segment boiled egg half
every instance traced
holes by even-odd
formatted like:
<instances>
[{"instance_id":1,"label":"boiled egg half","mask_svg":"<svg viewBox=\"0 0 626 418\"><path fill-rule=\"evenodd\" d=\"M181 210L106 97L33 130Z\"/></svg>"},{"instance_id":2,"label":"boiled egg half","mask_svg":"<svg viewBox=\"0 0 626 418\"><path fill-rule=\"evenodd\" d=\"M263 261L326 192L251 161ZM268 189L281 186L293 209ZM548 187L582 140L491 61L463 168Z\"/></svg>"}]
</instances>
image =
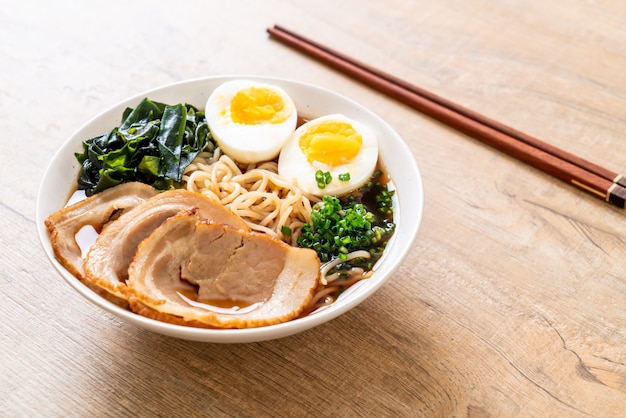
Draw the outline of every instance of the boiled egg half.
<instances>
[{"instance_id":1,"label":"boiled egg half","mask_svg":"<svg viewBox=\"0 0 626 418\"><path fill-rule=\"evenodd\" d=\"M284 144L296 128L297 120L297 111L293 101L282 88L269 84L247 80L233 80L224 83L217 87L208 98L205 109L207 124L212 135L224 153L240 163L253 163L270 160L276 158Z\"/></svg>"},{"instance_id":2,"label":"boiled egg half","mask_svg":"<svg viewBox=\"0 0 626 418\"><path fill-rule=\"evenodd\" d=\"M358 188L368 181L375 170L378 158L378 142L375 134L369 127L342 114L332 114L308 121L296 129L280 152L278 164L278 171L280 175L295 183L305 192L317 196L328 194L338 196L346 194Z\"/></svg>"}]
</instances>

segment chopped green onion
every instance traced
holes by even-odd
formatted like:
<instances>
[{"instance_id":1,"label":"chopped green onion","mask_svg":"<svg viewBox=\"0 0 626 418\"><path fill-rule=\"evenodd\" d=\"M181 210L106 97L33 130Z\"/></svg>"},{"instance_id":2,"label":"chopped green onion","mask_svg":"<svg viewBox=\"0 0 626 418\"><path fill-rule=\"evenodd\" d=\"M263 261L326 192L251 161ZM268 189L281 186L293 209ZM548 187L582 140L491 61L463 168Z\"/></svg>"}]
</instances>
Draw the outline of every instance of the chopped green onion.
<instances>
[{"instance_id":1,"label":"chopped green onion","mask_svg":"<svg viewBox=\"0 0 626 418\"><path fill-rule=\"evenodd\" d=\"M325 195L322 200L313 206L311 216L311 223L303 225L298 241L298 246L315 249L322 262L330 261L335 258L345 260L348 253L358 250L366 250L373 254L382 254L382 248L377 250L379 246L384 248L387 238L392 234L395 227L394 223L378 223L374 214L368 211L363 204L350 201L343 202L336 197Z\"/></svg>"},{"instance_id":2,"label":"chopped green onion","mask_svg":"<svg viewBox=\"0 0 626 418\"><path fill-rule=\"evenodd\" d=\"M321 170L317 170L315 173L315 179L317 183L317 185L320 189L324 189L332 180L332 176L330 172L324 172Z\"/></svg>"},{"instance_id":3,"label":"chopped green onion","mask_svg":"<svg viewBox=\"0 0 626 418\"><path fill-rule=\"evenodd\" d=\"M350 174L351 173L347 172L338 175L338 179L341 181L349 181L350 179Z\"/></svg>"},{"instance_id":4,"label":"chopped green onion","mask_svg":"<svg viewBox=\"0 0 626 418\"><path fill-rule=\"evenodd\" d=\"M285 225L281 226L281 233L286 236L291 236L292 232L291 228Z\"/></svg>"}]
</instances>

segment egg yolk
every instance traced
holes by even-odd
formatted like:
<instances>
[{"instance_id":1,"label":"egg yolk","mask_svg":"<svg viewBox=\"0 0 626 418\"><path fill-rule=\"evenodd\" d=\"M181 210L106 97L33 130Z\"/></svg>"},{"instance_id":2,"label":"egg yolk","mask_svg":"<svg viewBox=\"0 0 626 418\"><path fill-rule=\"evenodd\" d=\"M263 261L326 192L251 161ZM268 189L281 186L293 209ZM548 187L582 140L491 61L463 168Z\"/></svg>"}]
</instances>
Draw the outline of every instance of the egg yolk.
<instances>
[{"instance_id":1,"label":"egg yolk","mask_svg":"<svg viewBox=\"0 0 626 418\"><path fill-rule=\"evenodd\" d=\"M285 103L280 95L268 88L252 86L238 91L231 101L230 105L231 119L236 123L249 125L266 124L275 124L284 122L289 116L288 111L285 107Z\"/></svg>"},{"instance_id":2,"label":"egg yolk","mask_svg":"<svg viewBox=\"0 0 626 418\"><path fill-rule=\"evenodd\" d=\"M333 167L347 163L359 154L362 144L362 137L349 123L336 121L330 121L318 124L309 128L299 139L299 145L303 153L306 155L309 162L317 161Z\"/></svg>"}]
</instances>

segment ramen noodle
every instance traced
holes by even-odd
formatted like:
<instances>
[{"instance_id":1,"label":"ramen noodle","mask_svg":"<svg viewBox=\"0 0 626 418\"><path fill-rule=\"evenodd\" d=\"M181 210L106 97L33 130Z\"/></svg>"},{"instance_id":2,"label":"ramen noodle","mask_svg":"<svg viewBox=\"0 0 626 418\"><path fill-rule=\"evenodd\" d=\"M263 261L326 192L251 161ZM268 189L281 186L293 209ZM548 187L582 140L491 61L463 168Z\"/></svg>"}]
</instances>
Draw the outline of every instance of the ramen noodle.
<instances>
[{"instance_id":1,"label":"ramen noodle","mask_svg":"<svg viewBox=\"0 0 626 418\"><path fill-rule=\"evenodd\" d=\"M277 163L273 161L249 165L242 169L229 157L221 153L220 147L203 152L184 170L183 185L187 190L200 193L221 203L237 214L254 230L266 233L295 246L302 226L310 221L311 205L319 199L307 197L300 189L277 174ZM290 234L284 234L285 226L289 229Z\"/></svg>"}]
</instances>

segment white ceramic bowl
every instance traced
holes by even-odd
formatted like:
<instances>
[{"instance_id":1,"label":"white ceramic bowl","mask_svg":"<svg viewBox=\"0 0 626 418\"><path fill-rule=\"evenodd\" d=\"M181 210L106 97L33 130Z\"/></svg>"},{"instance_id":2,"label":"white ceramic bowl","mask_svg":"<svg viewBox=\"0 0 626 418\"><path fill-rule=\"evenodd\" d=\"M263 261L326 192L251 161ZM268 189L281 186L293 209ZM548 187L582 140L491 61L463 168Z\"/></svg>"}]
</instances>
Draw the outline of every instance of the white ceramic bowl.
<instances>
[{"instance_id":1,"label":"white ceramic bowl","mask_svg":"<svg viewBox=\"0 0 626 418\"><path fill-rule=\"evenodd\" d=\"M85 124L64 143L53 158L43 178L38 195L36 213L38 233L47 257L66 282L82 295L99 307L134 325L165 335L191 340L220 343L241 343L267 340L288 336L322 324L352 309L371 295L385 283L401 264L414 243L421 222L423 210L423 187L419 170L410 150L399 135L384 121L374 113L356 102L326 89L309 84L277 78L239 75L202 78L179 82L139 94L112 107ZM90 290L60 265L54 256L44 221L50 214L62 208L75 188L79 165L73 153L82 151L82 140L107 132L120 124L122 112L127 107L134 107L145 97L168 104L187 103L203 108L209 95L215 87L228 80L244 78L267 82L283 87L293 99L301 116L311 118L333 113L342 113L373 128L380 140L380 158L396 187L395 215L396 230L375 270L374 276L351 287L331 306L305 317L281 324L258 328L225 330L203 329L173 325L146 318L123 309L109 302Z\"/></svg>"}]
</instances>

